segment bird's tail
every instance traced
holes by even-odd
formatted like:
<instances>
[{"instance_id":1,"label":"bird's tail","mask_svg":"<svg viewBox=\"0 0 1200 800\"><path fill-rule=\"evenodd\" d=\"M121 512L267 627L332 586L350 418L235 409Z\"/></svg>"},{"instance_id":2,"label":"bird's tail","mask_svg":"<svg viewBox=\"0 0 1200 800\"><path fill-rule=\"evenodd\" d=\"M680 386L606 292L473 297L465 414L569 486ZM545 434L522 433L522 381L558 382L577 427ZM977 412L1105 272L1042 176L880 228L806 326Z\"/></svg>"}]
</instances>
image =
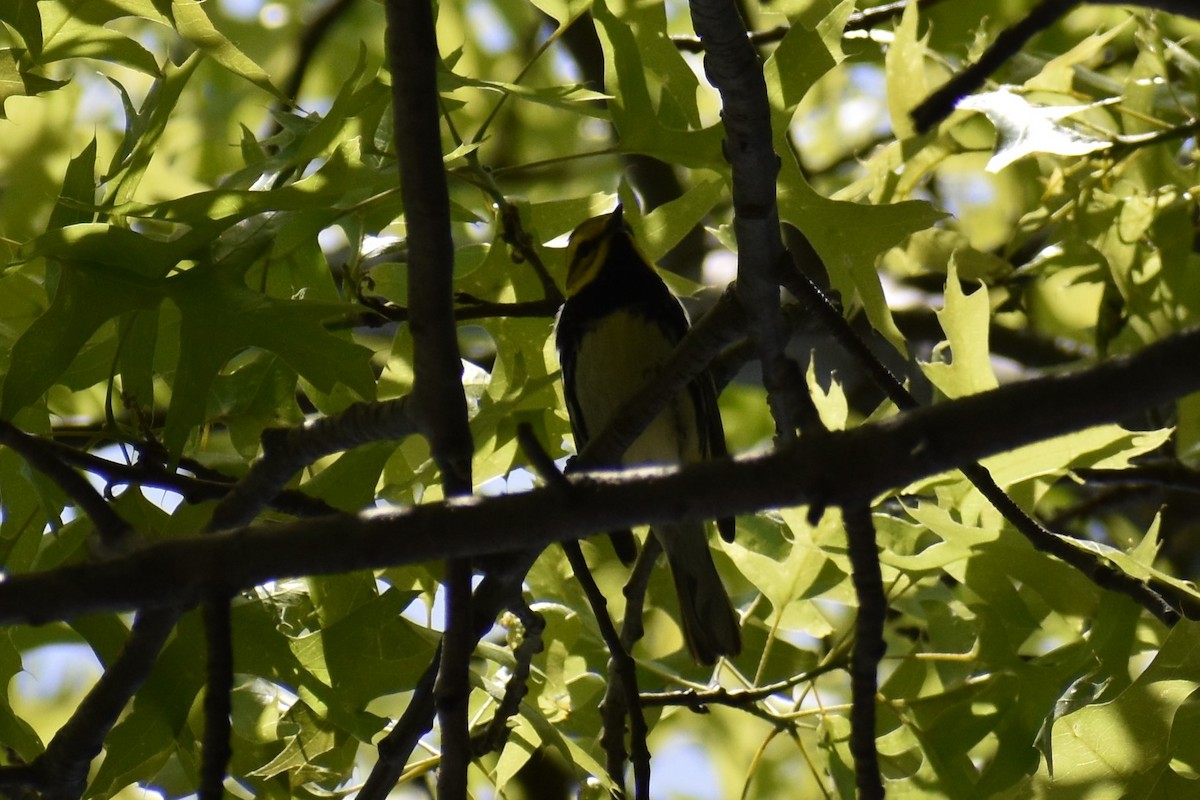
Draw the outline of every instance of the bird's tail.
<instances>
[{"instance_id":1,"label":"bird's tail","mask_svg":"<svg viewBox=\"0 0 1200 800\"><path fill-rule=\"evenodd\" d=\"M741 639L737 616L712 559L703 522L662 526L654 530L667 556L679 600L684 638L690 653L700 663L712 666L720 656L734 657L741 651Z\"/></svg>"}]
</instances>

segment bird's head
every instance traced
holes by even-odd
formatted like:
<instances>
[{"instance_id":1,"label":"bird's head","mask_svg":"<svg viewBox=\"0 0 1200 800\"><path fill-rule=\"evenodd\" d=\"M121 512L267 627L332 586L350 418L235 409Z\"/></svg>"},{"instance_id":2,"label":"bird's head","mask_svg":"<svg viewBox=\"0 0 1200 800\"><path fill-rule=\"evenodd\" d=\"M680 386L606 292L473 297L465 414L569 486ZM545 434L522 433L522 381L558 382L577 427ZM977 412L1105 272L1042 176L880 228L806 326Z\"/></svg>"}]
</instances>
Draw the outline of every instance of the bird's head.
<instances>
[{"instance_id":1,"label":"bird's head","mask_svg":"<svg viewBox=\"0 0 1200 800\"><path fill-rule=\"evenodd\" d=\"M632 233L623 219L623 207L619 204L611 213L591 218L580 224L571 234L567 250L568 273L566 284L566 294L568 298L575 296L598 276L611 251L614 240L623 235L632 243Z\"/></svg>"}]
</instances>

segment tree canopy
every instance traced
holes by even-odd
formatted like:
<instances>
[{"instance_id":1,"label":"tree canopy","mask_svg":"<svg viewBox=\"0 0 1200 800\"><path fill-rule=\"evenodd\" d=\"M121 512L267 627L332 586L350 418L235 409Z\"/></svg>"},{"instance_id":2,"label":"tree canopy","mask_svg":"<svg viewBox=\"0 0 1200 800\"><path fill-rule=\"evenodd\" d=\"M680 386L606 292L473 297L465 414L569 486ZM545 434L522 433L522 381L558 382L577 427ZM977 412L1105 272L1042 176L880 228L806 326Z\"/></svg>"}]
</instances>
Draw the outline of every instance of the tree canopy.
<instances>
[{"instance_id":1,"label":"tree canopy","mask_svg":"<svg viewBox=\"0 0 1200 800\"><path fill-rule=\"evenodd\" d=\"M0 5L0 671L0 792L15 797L388 798L724 797L1171 798L1196 794L1200 595L1190 579L1200 567L1200 209L1200 13L1188 2L774 0L530 0L18 0ZM613 424L575 454L552 340L570 230L617 204L694 319L692 332ZM607 531L738 514L735 541L711 546L742 623L743 653L708 670L685 651L670 579L650 537L632 569L615 558ZM705 368L715 376L731 457L672 471L608 469L672 396Z\"/></svg>"}]
</instances>

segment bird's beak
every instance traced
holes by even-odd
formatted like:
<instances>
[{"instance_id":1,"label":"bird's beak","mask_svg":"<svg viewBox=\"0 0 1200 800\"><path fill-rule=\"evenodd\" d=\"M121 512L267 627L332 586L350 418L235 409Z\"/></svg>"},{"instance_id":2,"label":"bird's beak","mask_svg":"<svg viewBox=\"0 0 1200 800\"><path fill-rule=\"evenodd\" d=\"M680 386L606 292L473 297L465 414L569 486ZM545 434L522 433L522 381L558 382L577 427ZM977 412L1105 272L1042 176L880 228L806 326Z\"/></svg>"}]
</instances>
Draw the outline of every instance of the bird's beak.
<instances>
[{"instance_id":1,"label":"bird's beak","mask_svg":"<svg viewBox=\"0 0 1200 800\"><path fill-rule=\"evenodd\" d=\"M610 215L607 225L609 231L614 232L620 231L623 227L623 205L619 203Z\"/></svg>"}]
</instances>

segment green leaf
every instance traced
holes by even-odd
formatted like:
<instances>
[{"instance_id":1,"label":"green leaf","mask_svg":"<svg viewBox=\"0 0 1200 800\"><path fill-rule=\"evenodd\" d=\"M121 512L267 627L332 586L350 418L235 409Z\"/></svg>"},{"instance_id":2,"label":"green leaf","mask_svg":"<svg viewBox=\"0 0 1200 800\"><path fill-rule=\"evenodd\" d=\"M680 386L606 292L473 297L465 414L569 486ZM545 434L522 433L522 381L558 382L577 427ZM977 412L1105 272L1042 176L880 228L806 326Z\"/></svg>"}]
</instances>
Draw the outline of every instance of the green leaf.
<instances>
[{"instance_id":1,"label":"green leaf","mask_svg":"<svg viewBox=\"0 0 1200 800\"><path fill-rule=\"evenodd\" d=\"M42 48L42 22L39 11L39 3L35 0L14 0L0 5L0 20L10 26L22 40L25 47L32 55L34 59L39 59Z\"/></svg>"},{"instance_id":2,"label":"green leaf","mask_svg":"<svg viewBox=\"0 0 1200 800\"><path fill-rule=\"evenodd\" d=\"M726 195L727 187L725 180L719 176L706 178L698 175L696 182L689 186L682 196L661 205L638 221L634 221L638 244L652 263L656 262L684 239Z\"/></svg>"},{"instance_id":3,"label":"green leaf","mask_svg":"<svg viewBox=\"0 0 1200 800\"><path fill-rule=\"evenodd\" d=\"M922 370L933 384L950 399L994 389L998 384L991 363L988 339L991 311L987 288L981 286L969 295L964 294L955 266L952 262L946 279L944 308L937 312L937 317L946 334L951 356L950 363L930 363L921 365Z\"/></svg>"},{"instance_id":4,"label":"green leaf","mask_svg":"<svg viewBox=\"0 0 1200 800\"><path fill-rule=\"evenodd\" d=\"M396 442L377 442L356 448L344 454L310 480L303 484L304 493L317 497L338 508L350 511L357 511L372 507L375 499L375 490L385 465L396 448Z\"/></svg>"},{"instance_id":5,"label":"green leaf","mask_svg":"<svg viewBox=\"0 0 1200 800\"><path fill-rule=\"evenodd\" d=\"M51 305L22 335L14 345L9 370L4 381L0 415L7 419L42 396L64 373L91 337L109 320L131 311L154 307L163 297L161 285L140 275L99 262L64 264L60 281Z\"/></svg>"},{"instance_id":6,"label":"green leaf","mask_svg":"<svg viewBox=\"0 0 1200 800\"><path fill-rule=\"evenodd\" d=\"M542 87L532 87L506 82L473 78L447 71L439 74L439 91L448 92L464 87L483 89L552 108L562 109L589 116L603 118L603 113L596 105L596 101L606 99L606 95L588 89L580 84L570 84ZM463 155L478 145L464 145L445 157L448 162Z\"/></svg>"},{"instance_id":7,"label":"green leaf","mask_svg":"<svg viewBox=\"0 0 1200 800\"><path fill-rule=\"evenodd\" d=\"M171 17L177 31L188 41L231 73L239 76L281 100L286 99L271 81L268 73L259 66L216 29L209 17L201 0L171 0Z\"/></svg>"},{"instance_id":8,"label":"green leaf","mask_svg":"<svg viewBox=\"0 0 1200 800\"><path fill-rule=\"evenodd\" d=\"M59 2L41 3L44 29L48 33L40 59L44 63L82 58L97 59L121 65L148 75L156 76L160 74L159 65L154 55L135 39L122 32L108 27L106 23L126 14L104 3L88 2L84 0L59 0Z\"/></svg>"},{"instance_id":9,"label":"green leaf","mask_svg":"<svg viewBox=\"0 0 1200 800\"><path fill-rule=\"evenodd\" d=\"M8 694L4 693L0 698L0 741L4 742L5 748L25 763L29 763L43 752L44 747L38 735L27 721L15 714L10 704ZM4 631L0 636L0 674L5 684L10 684L23 667L21 655L14 645L9 631ZM9 764L9 757L4 757L4 762Z\"/></svg>"},{"instance_id":10,"label":"green leaf","mask_svg":"<svg viewBox=\"0 0 1200 800\"><path fill-rule=\"evenodd\" d=\"M393 589L360 606L344 617L321 631L300 637L291 643L291 648L301 663L334 692L329 696L346 709L360 709L371 700L385 695L409 690L426 666L434 651L434 645L427 639L417 634L412 623L400 615L412 596Z\"/></svg>"},{"instance_id":11,"label":"green leaf","mask_svg":"<svg viewBox=\"0 0 1200 800\"><path fill-rule=\"evenodd\" d=\"M1184 703L1200 685L1200 624L1186 619L1176 624L1166 637L1153 661L1129 687L1111 701L1086 707L1064 716L1053 724L1053 743L1056 765L1054 782L1116 786L1157 765L1163 765L1171 759L1172 722Z\"/></svg>"},{"instance_id":12,"label":"green leaf","mask_svg":"<svg viewBox=\"0 0 1200 800\"><path fill-rule=\"evenodd\" d=\"M816 82L841 60L840 47L834 53L822 24L814 28L793 24L766 62L763 69L774 117L773 124L776 134L782 132L791 121L796 108ZM845 14L852 10L843 2ZM833 46L838 47L836 38Z\"/></svg>"},{"instance_id":13,"label":"green leaf","mask_svg":"<svg viewBox=\"0 0 1200 800\"><path fill-rule=\"evenodd\" d=\"M222 268L198 268L170 278L163 289L181 312L180 352L163 441L169 452L178 456L190 432L204 421L212 380L232 355L252 347L265 349L281 357L290 367L321 390L329 393L340 382L366 400L374 396L374 376L368 364L371 352L325 330L324 323L347 313L347 308L332 304L271 298L248 289Z\"/></svg>"},{"instance_id":14,"label":"green leaf","mask_svg":"<svg viewBox=\"0 0 1200 800\"><path fill-rule=\"evenodd\" d=\"M879 257L914 233L932 226L947 215L922 200L883 205L830 200L818 194L807 181L794 158L784 157L780 176L779 211L781 219L802 231L822 259L834 289L840 294L847 313L861 305L875 330L882 334L898 351L904 353L904 339L893 319L876 267Z\"/></svg>"},{"instance_id":15,"label":"green leaf","mask_svg":"<svg viewBox=\"0 0 1200 800\"><path fill-rule=\"evenodd\" d=\"M137 190L162 137L179 99L201 61L200 55L194 54L177 68L169 60L164 67L162 77L155 81L136 116L131 114L132 104L122 85L115 84L121 93L127 116L124 137L114 153L106 177L109 183L105 205L118 205L129 201Z\"/></svg>"},{"instance_id":16,"label":"green leaf","mask_svg":"<svg viewBox=\"0 0 1200 800\"><path fill-rule=\"evenodd\" d=\"M893 129L898 140L905 140L915 135L915 127L908 113L928 95L925 78L925 63L927 56L927 42L918 38L918 6L914 2L906 5L885 58L888 93L887 99Z\"/></svg>"},{"instance_id":17,"label":"green leaf","mask_svg":"<svg viewBox=\"0 0 1200 800\"><path fill-rule=\"evenodd\" d=\"M0 49L0 120L6 119L6 101L12 97L36 95L54 90L66 85L65 81L54 80L35 73L32 66L25 57L26 50L11 48Z\"/></svg>"},{"instance_id":18,"label":"green leaf","mask_svg":"<svg viewBox=\"0 0 1200 800\"><path fill-rule=\"evenodd\" d=\"M1058 720L1090 705L1102 694L1112 681L1110 677L1098 678L1094 672L1075 679L1064 691L1062 695L1055 703L1053 713L1047 717L1038 738L1038 749L1042 752L1048 774L1053 778L1053 754L1051 733L1054 725Z\"/></svg>"},{"instance_id":19,"label":"green leaf","mask_svg":"<svg viewBox=\"0 0 1200 800\"><path fill-rule=\"evenodd\" d=\"M669 129L661 122L659 111L652 102L646 76L646 69L631 27L612 13L601 0L593 6L592 12L605 54L606 68L606 89L613 99L607 103L613 124L618 131L621 151L640 153L691 168L706 167L723 173L728 167L721 152L723 129L719 124L700 130L678 127Z\"/></svg>"},{"instance_id":20,"label":"green leaf","mask_svg":"<svg viewBox=\"0 0 1200 800\"><path fill-rule=\"evenodd\" d=\"M68 165L58 199L52 212L47 227L53 229L81 223L89 223L93 222L96 190L96 163L97 141L94 135L90 142Z\"/></svg>"}]
</instances>

